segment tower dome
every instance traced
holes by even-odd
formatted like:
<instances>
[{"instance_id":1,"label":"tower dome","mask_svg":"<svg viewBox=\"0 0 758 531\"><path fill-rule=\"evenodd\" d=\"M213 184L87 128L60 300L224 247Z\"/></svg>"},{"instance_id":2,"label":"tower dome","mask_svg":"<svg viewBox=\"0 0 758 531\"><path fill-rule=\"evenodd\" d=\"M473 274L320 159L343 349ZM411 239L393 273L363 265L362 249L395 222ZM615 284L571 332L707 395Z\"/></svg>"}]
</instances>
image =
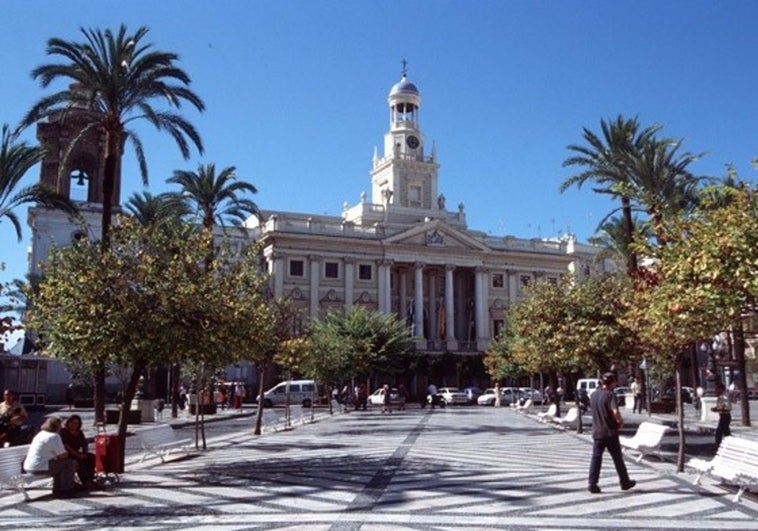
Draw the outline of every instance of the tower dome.
<instances>
[{"instance_id":1,"label":"tower dome","mask_svg":"<svg viewBox=\"0 0 758 531\"><path fill-rule=\"evenodd\" d=\"M391 97L403 94L419 96L419 91L416 86L407 79L407 75L404 73L401 80L392 87L389 93L389 97Z\"/></svg>"}]
</instances>

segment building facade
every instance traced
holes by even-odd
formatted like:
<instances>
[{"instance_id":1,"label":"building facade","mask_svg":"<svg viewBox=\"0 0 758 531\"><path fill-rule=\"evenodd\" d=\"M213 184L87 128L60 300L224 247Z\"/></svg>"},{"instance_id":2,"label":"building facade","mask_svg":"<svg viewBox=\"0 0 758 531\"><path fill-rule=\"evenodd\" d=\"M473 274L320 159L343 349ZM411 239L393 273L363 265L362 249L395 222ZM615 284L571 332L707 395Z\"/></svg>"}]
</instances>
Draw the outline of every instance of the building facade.
<instances>
[{"instance_id":1,"label":"building facade","mask_svg":"<svg viewBox=\"0 0 758 531\"><path fill-rule=\"evenodd\" d=\"M420 124L421 94L404 72L401 80L392 87L388 95L389 128L384 137L382 153L376 150L372 160L370 198L364 192L356 205L345 204L340 216L274 211L264 211L246 224L263 245L263 254L271 278L273 295L293 300L312 321L333 310L346 311L358 304L383 312L392 312L407 320L419 352L435 355L446 354L481 357L503 326L507 307L517 300L525 287L536 280L558 281L566 272L585 276L604 264L596 262L597 247L579 244L572 235L555 240L492 236L468 227L463 203L449 210L438 184L438 163L435 148L429 149Z\"/></svg>"}]
</instances>

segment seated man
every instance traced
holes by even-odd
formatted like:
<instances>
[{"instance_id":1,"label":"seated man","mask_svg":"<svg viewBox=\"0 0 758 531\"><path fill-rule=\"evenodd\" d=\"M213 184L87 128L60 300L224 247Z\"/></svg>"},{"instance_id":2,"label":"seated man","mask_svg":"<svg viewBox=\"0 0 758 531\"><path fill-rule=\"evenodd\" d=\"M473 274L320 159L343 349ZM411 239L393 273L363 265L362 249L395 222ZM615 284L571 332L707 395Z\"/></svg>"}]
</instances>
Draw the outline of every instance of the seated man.
<instances>
[{"instance_id":1,"label":"seated man","mask_svg":"<svg viewBox=\"0 0 758 531\"><path fill-rule=\"evenodd\" d=\"M16 401L16 395L14 391L7 389L4 392L4 401L0 403L0 444L4 446L11 446L25 444L29 443L33 434L31 426L25 425L28 419L28 415L23 405Z\"/></svg>"}]
</instances>

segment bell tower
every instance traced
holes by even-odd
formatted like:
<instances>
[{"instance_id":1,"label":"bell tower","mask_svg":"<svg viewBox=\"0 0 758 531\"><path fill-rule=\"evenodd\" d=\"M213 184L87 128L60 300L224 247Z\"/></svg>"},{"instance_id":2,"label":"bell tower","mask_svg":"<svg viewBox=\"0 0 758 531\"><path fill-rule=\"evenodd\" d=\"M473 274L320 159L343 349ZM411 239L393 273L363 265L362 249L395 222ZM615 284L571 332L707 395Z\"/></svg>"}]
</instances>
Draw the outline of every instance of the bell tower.
<instances>
[{"instance_id":1,"label":"bell tower","mask_svg":"<svg viewBox=\"0 0 758 531\"><path fill-rule=\"evenodd\" d=\"M89 127L93 122L88 115L89 110L81 108L72 108L37 124L37 138L45 153L40 168L40 181L71 200L78 208L81 219L74 219L62 212L37 205L29 209L28 222L32 232L32 239L29 257L29 272L35 274L40 272L40 264L45 263L52 246L63 247L82 237L99 238L103 203L103 181L105 166L106 134L98 127ZM116 182L111 202L116 212L120 203L120 183Z\"/></svg>"},{"instance_id":2,"label":"bell tower","mask_svg":"<svg viewBox=\"0 0 758 531\"><path fill-rule=\"evenodd\" d=\"M382 158L376 152L373 159L372 178L372 202L385 205L388 210L399 208L429 210L438 208L437 193L437 179L438 167L433 149L430 157L425 154L425 140L420 128L420 115L421 97L418 88L407 78L407 63L404 59L401 80L391 88L388 97L390 116L390 126L384 137L384 149Z\"/></svg>"}]
</instances>

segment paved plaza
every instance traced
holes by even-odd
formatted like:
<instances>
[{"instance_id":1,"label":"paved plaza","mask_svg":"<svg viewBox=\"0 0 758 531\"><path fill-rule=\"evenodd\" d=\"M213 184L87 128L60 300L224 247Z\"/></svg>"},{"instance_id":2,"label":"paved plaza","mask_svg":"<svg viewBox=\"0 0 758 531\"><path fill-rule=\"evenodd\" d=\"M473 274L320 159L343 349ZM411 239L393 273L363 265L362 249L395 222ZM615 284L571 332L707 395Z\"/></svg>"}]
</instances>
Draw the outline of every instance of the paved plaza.
<instances>
[{"instance_id":1,"label":"paved plaza","mask_svg":"<svg viewBox=\"0 0 758 531\"><path fill-rule=\"evenodd\" d=\"M648 457L639 464L627 458L631 477L637 480L637 488L621 493L610 458L606 457L601 478L602 495L587 493L587 472L591 448L589 435L562 431L505 408L470 407L429 410L415 408L386 415L377 410L329 416L320 411L313 423L297 424L294 429L253 436L248 428L210 437L208 451L172 458L162 465L155 457L138 464L139 453L129 452L126 471L118 484L72 499L53 499L45 482L36 482L26 503L18 492L4 491L0 500L0 529L31 529L254 530L258 529L345 530L630 529L756 529L758 518L758 496L748 493L738 504L732 501L735 489L706 478L701 486L692 486L693 473L677 474L673 462Z\"/></svg>"}]
</instances>

